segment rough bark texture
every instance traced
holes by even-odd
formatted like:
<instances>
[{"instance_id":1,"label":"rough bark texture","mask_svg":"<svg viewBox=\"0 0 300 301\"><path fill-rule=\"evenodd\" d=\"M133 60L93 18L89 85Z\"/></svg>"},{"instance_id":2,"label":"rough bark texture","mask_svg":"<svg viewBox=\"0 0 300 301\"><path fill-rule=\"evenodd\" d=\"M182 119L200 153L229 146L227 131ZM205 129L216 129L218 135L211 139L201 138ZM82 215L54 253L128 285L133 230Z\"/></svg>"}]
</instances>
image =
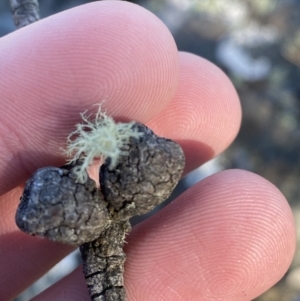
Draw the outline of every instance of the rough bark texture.
<instances>
[{"instance_id":1,"label":"rough bark texture","mask_svg":"<svg viewBox=\"0 0 300 301\"><path fill-rule=\"evenodd\" d=\"M130 222L127 220L113 224L101 234L99 238L92 242L86 243L81 246L80 249L83 261L83 269L86 281L92 301L120 301L125 300L125 293L123 276L125 259L126 259L126 255L123 251L123 245L125 240L125 236L131 229Z\"/></svg>"},{"instance_id":2,"label":"rough bark texture","mask_svg":"<svg viewBox=\"0 0 300 301\"><path fill-rule=\"evenodd\" d=\"M109 157L101 167L100 172L100 180L101 190L106 201L112 205L119 212L120 218L130 218L135 215L139 215L147 213L167 198L171 193L180 179L185 162L184 154L180 146L172 140L159 137L152 132L149 128L136 122L133 126L144 134L138 138L131 138L128 144L124 146L122 150L126 152L126 155L121 155L117 167L110 171L110 162Z\"/></svg>"},{"instance_id":3,"label":"rough bark texture","mask_svg":"<svg viewBox=\"0 0 300 301\"><path fill-rule=\"evenodd\" d=\"M30 234L42 236L54 241L70 244L79 245L97 238L105 228L109 226L111 220L108 213L107 205L104 201L101 193L97 188L94 181L88 178L85 184L77 183L74 172L76 166L66 165L61 168L51 167L41 168L27 181L16 215L16 223L21 230Z\"/></svg>"},{"instance_id":4,"label":"rough bark texture","mask_svg":"<svg viewBox=\"0 0 300 301\"><path fill-rule=\"evenodd\" d=\"M76 177L76 168L80 167L80 160L72 165L66 165L61 168L47 167L39 170L28 180L16 214L16 222L20 229L32 235L40 235L52 240L72 244L81 245L80 249L83 261L83 269L91 298L95 301L125 301L126 297L123 281L124 264L126 256L122 249L126 235L131 229L129 219L133 216L147 213L169 196L181 177L185 161L183 152L179 145L171 140L156 136L152 131L142 124L134 123L132 129L142 134L137 138L130 137L129 142L122 147L122 153L115 168L110 168L111 161L108 157L100 169L100 190L96 188L94 181L87 177L86 183L80 183Z\"/></svg>"},{"instance_id":5,"label":"rough bark texture","mask_svg":"<svg viewBox=\"0 0 300 301\"><path fill-rule=\"evenodd\" d=\"M11 8L13 15L14 22L17 28L21 28L26 26L40 19L39 14L39 7L38 0L10 0Z\"/></svg>"}]
</instances>

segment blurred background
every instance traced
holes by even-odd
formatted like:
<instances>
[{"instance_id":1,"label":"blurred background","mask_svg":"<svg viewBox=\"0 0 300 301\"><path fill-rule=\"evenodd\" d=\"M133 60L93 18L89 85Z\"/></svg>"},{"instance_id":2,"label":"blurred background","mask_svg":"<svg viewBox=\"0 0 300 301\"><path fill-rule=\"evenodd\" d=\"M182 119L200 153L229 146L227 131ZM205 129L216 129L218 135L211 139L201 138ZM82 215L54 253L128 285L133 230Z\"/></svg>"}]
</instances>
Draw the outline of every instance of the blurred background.
<instances>
[{"instance_id":1,"label":"blurred background","mask_svg":"<svg viewBox=\"0 0 300 301\"><path fill-rule=\"evenodd\" d=\"M213 62L226 72L234 84L240 97L243 109L243 120L240 132L236 140L225 153L196 170L183 180L177 189L177 194L204 177L221 170L231 168L246 169L265 177L279 188L289 201L294 213L297 227L297 249L293 263L283 279L266 293L255 300L260 301L300 301L300 186L298 182L300 174L299 170L300 152L300 127L298 126L300 101L300 0L143 0L132 1L148 9L158 16L167 25L174 36L179 50L191 52L202 56ZM80 262L79 252L74 252L14 301L27 301L53 283L72 271ZM77 0L42 0L40 4L40 14L42 18L91 1ZM9 1L0 1L0 36L4 36L15 29L9 7Z\"/></svg>"}]
</instances>

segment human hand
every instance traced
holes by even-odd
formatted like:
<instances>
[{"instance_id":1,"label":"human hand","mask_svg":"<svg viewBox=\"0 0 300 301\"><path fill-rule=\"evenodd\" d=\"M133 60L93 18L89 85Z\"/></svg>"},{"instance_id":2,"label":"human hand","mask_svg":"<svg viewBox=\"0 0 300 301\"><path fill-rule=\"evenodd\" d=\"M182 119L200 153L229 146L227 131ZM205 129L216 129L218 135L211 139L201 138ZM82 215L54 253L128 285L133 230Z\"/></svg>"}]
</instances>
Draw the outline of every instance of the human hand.
<instances>
[{"instance_id":1,"label":"human hand","mask_svg":"<svg viewBox=\"0 0 300 301\"><path fill-rule=\"evenodd\" d=\"M0 181L0 263L2 276L0 280L0 300L7 301L12 299L72 250L72 247L29 236L17 230L14 218L24 182L38 167L64 164L61 148L65 146L66 138L80 120L79 112L97 110L93 105L104 101L109 114L120 120L135 120L146 124L158 134L172 139L180 143L186 154L186 173L220 153L232 142L239 128L241 111L237 95L232 85L222 71L204 59L188 53L179 53L167 28L154 16L138 6L124 2L109 1L88 4L43 20L0 39L0 79L1 107L0 148L1 152ZM166 208L133 229L128 238L126 247L125 284L129 300L183 300L187 301L210 300L251 300L266 290L281 278L290 264L295 249L295 232L292 214L287 202L277 188L257 175L242 170L229 170L211 176L192 187ZM34 300L56 300L89 301L89 296L80 268L38 296Z\"/></svg>"}]
</instances>

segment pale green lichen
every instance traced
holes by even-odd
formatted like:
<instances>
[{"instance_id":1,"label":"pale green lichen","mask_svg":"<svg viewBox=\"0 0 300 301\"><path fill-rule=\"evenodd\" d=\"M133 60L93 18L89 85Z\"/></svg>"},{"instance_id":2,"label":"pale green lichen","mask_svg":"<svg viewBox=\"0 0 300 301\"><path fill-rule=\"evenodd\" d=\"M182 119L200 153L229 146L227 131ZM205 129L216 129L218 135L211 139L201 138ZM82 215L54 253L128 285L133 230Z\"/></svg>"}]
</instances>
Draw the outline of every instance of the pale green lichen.
<instances>
[{"instance_id":1,"label":"pale green lichen","mask_svg":"<svg viewBox=\"0 0 300 301\"><path fill-rule=\"evenodd\" d=\"M71 133L68 137L67 155L72 158L67 163L72 163L80 159L82 163L75 171L79 182L85 182L87 178L87 174L86 171L88 167L92 165L95 159L100 159L104 160L110 157L111 161L109 168L112 169L116 167L120 155L126 155L126 151L122 150L122 147L129 142L130 137L138 138L143 134L139 132L134 128L132 128L134 122L124 123L115 122L112 117L108 116L105 112L101 111L101 105L93 121L90 115L88 117L85 112L80 114L84 122L76 125L76 130Z\"/></svg>"}]
</instances>

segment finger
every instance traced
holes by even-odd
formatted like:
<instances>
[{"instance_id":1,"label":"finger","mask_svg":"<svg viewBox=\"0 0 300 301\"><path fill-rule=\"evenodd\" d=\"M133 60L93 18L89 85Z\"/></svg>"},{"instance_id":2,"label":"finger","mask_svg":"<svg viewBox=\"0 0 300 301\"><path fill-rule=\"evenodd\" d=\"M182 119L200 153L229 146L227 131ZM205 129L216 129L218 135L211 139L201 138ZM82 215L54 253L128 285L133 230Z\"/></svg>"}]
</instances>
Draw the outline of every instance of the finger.
<instances>
[{"instance_id":1,"label":"finger","mask_svg":"<svg viewBox=\"0 0 300 301\"><path fill-rule=\"evenodd\" d=\"M33 24L5 37L0 40L0 89L1 99L0 158L2 163L0 167L0 195L22 181L38 167L51 164L61 164L63 156L60 148L65 146L66 138L80 120L79 112L98 110L93 105L105 101L104 107L114 116L120 119L130 119L145 122L165 107L174 95L178 80L178 55L175 43L170 33L160 20L146 10L136 5L120 1L102 1L82 6L56 15Z\"/></svg>"},{"instance_id":2,"label":"finger","mask_svg":"<svg viewBox=\"0 0 300 301\"><path fill-rule=\"evenodd\" d=\"M148 220L135 228L129 237L126 246L128 258L126 266L126 286L130 300L196 300L225 300L236 301L251 300L262 293L274 284L283 276L291 262L295 248L295 230L292 213L285 199L278 189L267 181L256 175L245 171L231 170L216 174L207 178L190 189L182 195L176 201Z\"/></svg>"},{"instance_id":3,"label":"finger","mask_svg":"<svg viewBox=\"0 0 300 301\"><path fill-rule=\"evenodd\" d=\"M185 173L190 171L217 155L226 149L236 136L240 127L241 117L241 108L238 96L232 84L224 73L217 67L205 59L189 53L180 53L179 58L180 66L179 81L178 88L174 97L167 107L147 124L157 133L175 140L179 142L185 151L186 161Z\"/></svg>"},{"instance_id":4,"label":"finger","mask_svg":"<svg viewBox=\"0 0 300 301\"><path fill-rule=\"evenodd\" d=\"M127 240L127 259L125 269L125 279L128 301L133 300L145 301L150 300L172 300L207 301L212 300L249 301L265 291L282 277L290 263L295 249L295 230L292 213L286 201L277 188L257 175L245 171L229 170L209 177L190 189L177 200L148 220L135 228ZM35 301L60 300L89 301L86 286L80 277L81 271L77 270L36 298Z\"/></svg>"}]
</instances>

